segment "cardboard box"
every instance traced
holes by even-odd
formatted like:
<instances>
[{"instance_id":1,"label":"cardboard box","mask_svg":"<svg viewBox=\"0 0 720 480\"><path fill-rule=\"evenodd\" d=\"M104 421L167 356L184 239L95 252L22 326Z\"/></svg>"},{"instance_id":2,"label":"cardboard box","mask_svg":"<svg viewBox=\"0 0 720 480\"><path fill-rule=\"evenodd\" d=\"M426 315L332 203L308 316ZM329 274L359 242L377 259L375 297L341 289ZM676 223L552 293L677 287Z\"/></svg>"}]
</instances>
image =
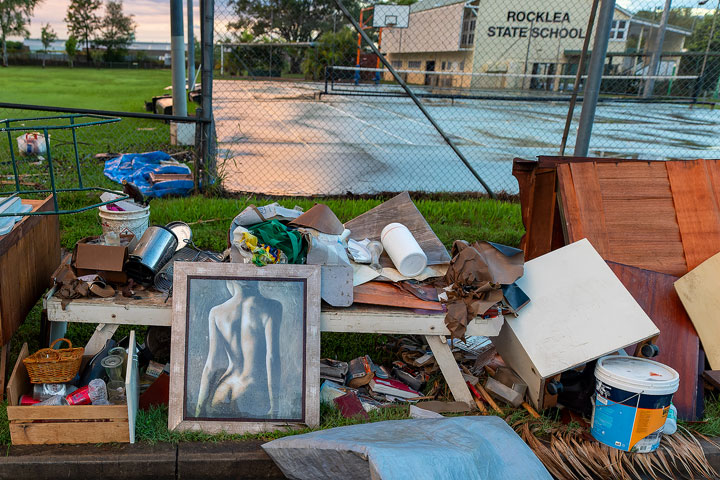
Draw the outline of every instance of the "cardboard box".
<instances>
[{"instance_id":1,"label":"cardboard box","mask_svg":"<svg viewBox=\"0 0 720 480\"><path fill-rule=\"evenodd\" d=\"M131 330L130 335L128 362L125 381L127 405L111 405L103 406L87 405L53 406L19 406L19 399L22 394L32 395L32 385L23 361L29 354L27 344L23 345L8 383L8 405L7 410L12 445L49 444L77 444L86 443L135 442L135 425L139 399L137 356L135 338L135 332ZM90 360L90 357L84 357L83 364Z\"/></svg>"},{"instance_id":2,"label":"cardboard box","mask_svg":"<svg viewBox=\"0 0 720 480\"><path fill-rule=\"evenodd\" d=\"M126 283L128 279L127 275L124 270L125 263L128 257L128 246L135 237L131 235L120 235L122 246L111 246L99 244L88 243L99 237L87 237L77 242L73 257L73 264L76 270L77 276L81 276L93 274L98 274L108 282L115 283Z\"/></svg>"}]
</instances>

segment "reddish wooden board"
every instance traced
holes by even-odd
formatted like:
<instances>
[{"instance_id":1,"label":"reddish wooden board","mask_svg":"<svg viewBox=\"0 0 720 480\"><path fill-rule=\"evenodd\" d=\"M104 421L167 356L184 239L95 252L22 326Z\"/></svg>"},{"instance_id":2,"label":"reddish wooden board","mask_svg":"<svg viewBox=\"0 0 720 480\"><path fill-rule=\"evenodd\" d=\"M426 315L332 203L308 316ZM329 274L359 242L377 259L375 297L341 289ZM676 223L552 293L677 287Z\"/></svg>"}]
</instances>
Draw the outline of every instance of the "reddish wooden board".
<instances>
[{"instance_id":1,"label":"reddish wooden board","mask_svg":"<svg viewBox=\"0 0 720 480\"><path fill-rule=\"evenodd\" d=\"M679 417L685 420L697 420L702 413L698 410L697 396L703 394L698 375L698 354L700 345L698 336L674 288L677 277L608 261L607 263L623 284L659 329L661 333L656 344L659 348L659 355L651 359L668 365L678 371L680 378L680 387L673 399ZM628 347L627 352L633 351L633 347Z\"/></svg>"},{"instance_id":2,"label":"reddish wooden board","mask_svg":"<svg viewBox=\"0 0 720 480\"><path fill-rule=\"evenodd\" d=\"M405 291L391 283L375 281L353 287L353 302L357 303L397 307L404 308L419 309L439 311L443 311L443 304L436 302L422 300L412 294Z\"/></svg>"},{"instance_id":3,"label":"reddish wooden board","mask_svg":"<svg viewBox=\"0 0 720 480\"><path fill-rule=\"evenodd\" d=\"M610 252L610 248L606 226L602 193L596 170L596 163L575 163L569 165L572 175L573 184L582 184L584 188L575 190L578 206L578 214L582 218L584 234L602 257L606 258Z\"/></svg>"},{"instance_id":4,"label":"reddish wooden board","mask_svg":"<svg viewBox=\"0 0 720 480\"><path fill-rule=\"evenodd\" d=\"M667 168L675 209L677 220L679 227L688 271L693 269L706 260L720 251L720 214L711 179L705 166L705 160L690 160L681 162L668 162Z\"/></svg>"}]
</instances>

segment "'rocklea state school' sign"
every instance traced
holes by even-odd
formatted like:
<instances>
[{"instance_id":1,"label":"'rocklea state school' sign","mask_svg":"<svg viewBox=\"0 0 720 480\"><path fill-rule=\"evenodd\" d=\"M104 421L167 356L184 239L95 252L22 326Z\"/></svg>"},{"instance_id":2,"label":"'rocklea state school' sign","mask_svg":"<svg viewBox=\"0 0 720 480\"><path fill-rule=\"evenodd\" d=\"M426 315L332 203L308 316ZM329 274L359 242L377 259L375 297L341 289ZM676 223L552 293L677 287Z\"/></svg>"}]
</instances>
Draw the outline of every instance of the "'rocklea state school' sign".
<instances>
[{"instance_id":1,"label":"'rocklea state school' sign","mask_svg":"<svg viewBox=\"0 0 720 480\"><path fill-rule=\"evenodd\" d=\"M505 38L537 38L550 39L559 38L582 39L586 37L583 28L575 28L568 25L571 21L570 13L565 11L507 11L504 25L492 25L487 27L487 37Z\"/></svg>"}]
</instances>

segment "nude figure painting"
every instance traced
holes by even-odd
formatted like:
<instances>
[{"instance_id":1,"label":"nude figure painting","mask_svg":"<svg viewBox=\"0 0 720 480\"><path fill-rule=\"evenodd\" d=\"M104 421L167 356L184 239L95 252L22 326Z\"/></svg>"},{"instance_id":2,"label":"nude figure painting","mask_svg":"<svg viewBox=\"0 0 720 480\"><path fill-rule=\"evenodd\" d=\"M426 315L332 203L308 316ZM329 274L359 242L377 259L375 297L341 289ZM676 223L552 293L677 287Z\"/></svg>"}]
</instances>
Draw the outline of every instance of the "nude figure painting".
<instances>
[{"instance_id":1,"label":"nude figure painting","mask_svg":"<svg viewBox=\"0 0 720 480\"><path fill-rule=\"evenodd\" d=\"M182 262L175 265L174 285L169 428L174 428L232 432L263 431L294 424L303 425L314 424L319 414L318 384L319 380L319 272L317 268L300 265L274 265L258 268L253 265L196 263Z\"/></svg>"}]
</instances>

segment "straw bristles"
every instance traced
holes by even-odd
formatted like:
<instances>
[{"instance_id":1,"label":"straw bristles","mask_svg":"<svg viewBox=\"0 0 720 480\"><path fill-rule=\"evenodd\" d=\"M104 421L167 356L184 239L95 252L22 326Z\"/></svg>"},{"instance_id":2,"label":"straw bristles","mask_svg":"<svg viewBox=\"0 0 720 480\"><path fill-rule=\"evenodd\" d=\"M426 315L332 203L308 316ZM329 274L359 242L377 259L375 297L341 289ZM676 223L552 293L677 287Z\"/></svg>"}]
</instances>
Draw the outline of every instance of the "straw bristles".
<instances>
[{"instance_id":1,"label":"straw bristles","mask_svg":"<svg viewBox=\"0 0 720 480\"><path fill-rule=\"evenodd\" d=\"M697 478L715 479L719 476L708 462L698 439L689 431L680 427L676 433L670 436L664 435L658 449L651 453L628 453L601 444L585 433L577 431L564 431L556 430L541 439L535 434L541 431L540 423L522 422L514 426L517 432L530 447L552 475L559 480L599 479L603 480L626 479L645 479L649 478L654 480L684 478L690 479Z\"/></svg>"}]
</instances>

